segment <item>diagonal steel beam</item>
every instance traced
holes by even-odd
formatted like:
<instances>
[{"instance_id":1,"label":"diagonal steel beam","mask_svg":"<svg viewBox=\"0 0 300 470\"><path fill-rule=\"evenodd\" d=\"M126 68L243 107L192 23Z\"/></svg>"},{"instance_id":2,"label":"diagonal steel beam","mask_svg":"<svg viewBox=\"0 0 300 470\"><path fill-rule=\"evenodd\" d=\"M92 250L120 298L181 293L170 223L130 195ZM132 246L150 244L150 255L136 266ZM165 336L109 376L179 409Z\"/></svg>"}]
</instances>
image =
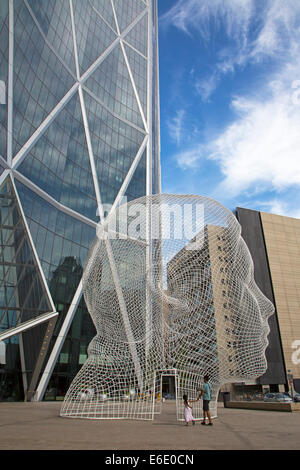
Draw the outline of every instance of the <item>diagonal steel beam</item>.
<instances>
[{"instance_id":1,"label":"diagonal steel beam","mask_svg":"<svg viewBox=\"0 0 300 470\"><path fill-rule=\"evenodd\" d=\"M5 331L0 333L0 341L2 341L11 337L19 334L30 329L55 317L57 317L58 313L57 311L53 311L55 312L51 312L44 314L40 315L36 318L31 320L29 320L18 325Z\"/></svg>"},{"instance_id":2,"label":"diagonal steel beam","mask_svg":"<svg viewBox=\"0 0 300 470\"><path fill-rule=\"evenodd\" d=\"M114 2L113 0L110 0L112 8L115 21L117 32L120 37L120 30L117 17L115 9Z\"/></svg>"},{"instance_id":3,"label":"diagonal steel beam","mask_svg":"<svg viewBox=\"0 0 300 470\"><path fill-rule=\"evenodd\" d=\"M23 209L17 189L15 185L14 179L12 175L11 181L17 201L22 220L25 227L25 230L28 237L30 246L34 256L41 278L42 284L47 294L48 299L50 304L53 311L57 311L51 295L41 264L40 260L31 235L25 214Z\"/></svg>"},{"instance_id":4,"label":"diagonal steel beam","mask_svg":"<svg viewBox=\"0 0 300 470\"><path fill-rule=\"evenodd\" d=\"M36 130L28 140L19 151L12 161L12 167L15 169L21 164L26 155L30 150L36 142L43 132L45 132L54 119L61 110L69 101L76 92L78 88L79 84L76 82L49 114L47 117Z\"/></svg>"},{"instance_id":5,"label":"diagonal steel beam","mask_svg":"<svg viewBox=\"0 0 300 470\"><path fill-rule=\"evenodd\" d=\"M146 132L149 133L149 126L146 120L139 96L134 79L131 69L128 59L125 49L123 41L121 39L120 43L123 54L128 71L133 88L134 92L138 105L138 106L142 119Z\"/></svg>"},{"instance_id":6,"label":"diagonal steel beam","mask_svg":"<svg viewBox=\"0 0 300 470\"><path fill-rule=\"evenodd\" d=\"M148 136L145 136L145 137L139 150L134 160L133 161L131 166L116 197L114 202L110 211L110 213L112 213L118 205L122 199L134 174L135 171L140 161L144 151L147 145L148 140Z\"/></svg>"},{"instance_id":7,"label":"diagonal steel beam","mask_svg":"<svg viewBox=\"0 0 300 470\"><path fill-rule=\"evenodd\" d=\"M80 281L75 294L73 298L66 316L55 343L50 355L43 373L37 388L34 398L35 401L41 401L43 397L47 387L49 381L59 356L60 352L65 340L78 306L82 296L82 281Z\"/></svg>"}]
</instances>

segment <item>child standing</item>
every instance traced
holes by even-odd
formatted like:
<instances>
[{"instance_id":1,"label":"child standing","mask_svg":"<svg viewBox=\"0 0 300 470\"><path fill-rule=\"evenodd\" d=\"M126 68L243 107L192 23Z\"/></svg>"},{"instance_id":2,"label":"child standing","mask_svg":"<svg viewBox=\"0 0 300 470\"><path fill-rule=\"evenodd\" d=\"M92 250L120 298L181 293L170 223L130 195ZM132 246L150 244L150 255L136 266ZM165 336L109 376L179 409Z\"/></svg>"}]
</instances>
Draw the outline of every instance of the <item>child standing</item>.
<instances>
[{"instance_id":1,"label":"child standing","mask_svg":"<svg viewBox=\"0 0 300 470\"><path fill-rule=\"evenodd\" d=\"M199 396L197 400L189 401L187 395L185 395L187 394L183 395L184 405L184 418L186 423L185 426L188 426L189 422L192 421L192 424L195 425L195 420L192 414L192 406L189 404L199 400Z\"/></svg>"}]
</instances>

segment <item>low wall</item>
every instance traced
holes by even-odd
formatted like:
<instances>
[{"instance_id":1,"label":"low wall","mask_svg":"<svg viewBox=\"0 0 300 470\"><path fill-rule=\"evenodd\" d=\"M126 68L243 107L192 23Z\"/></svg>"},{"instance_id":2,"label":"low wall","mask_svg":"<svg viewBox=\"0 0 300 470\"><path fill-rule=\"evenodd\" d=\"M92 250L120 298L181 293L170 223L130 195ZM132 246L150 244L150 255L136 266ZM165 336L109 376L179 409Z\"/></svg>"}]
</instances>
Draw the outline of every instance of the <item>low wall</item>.
<instances>
[{"instance_id":1,"label":"low wall","mask_svg":"<svg viewBox=\"0 0 300 470\"><path fill-rule=\"evenodd\" d=\"M250 402L244 401L246 402L238 401L228 401L225 406L226 408L247 409L263 410L272 411L282 411L289 412L300 411L300 403L290 402L292 403L269 402L252 401Z\"/></svg>"}]
</instances>

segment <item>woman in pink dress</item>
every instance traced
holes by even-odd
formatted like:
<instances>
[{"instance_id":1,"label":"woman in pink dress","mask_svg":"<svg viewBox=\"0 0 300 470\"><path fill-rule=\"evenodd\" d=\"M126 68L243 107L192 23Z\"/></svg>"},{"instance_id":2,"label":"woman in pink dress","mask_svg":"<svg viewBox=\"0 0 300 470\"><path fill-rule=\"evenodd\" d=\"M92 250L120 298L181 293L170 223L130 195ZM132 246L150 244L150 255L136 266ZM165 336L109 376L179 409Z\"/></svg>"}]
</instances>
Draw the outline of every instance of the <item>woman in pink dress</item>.
<instances>
[{"instance_id":1,"label":"woman in pink dress","mask_svg":"<svg viewBox=\"0 0 300 470\"><path fill-rule=\"evenodd\" d=\"M188 426L189 422L192 421L192 424L195 425L195 420L192 414L192 406L189 404L199 400L199 396L197 399L198 400L188 401L188 400L187 394L183 395L184 405L184 417L186 424L184 425Z\"/></svg>"}]
</instances>

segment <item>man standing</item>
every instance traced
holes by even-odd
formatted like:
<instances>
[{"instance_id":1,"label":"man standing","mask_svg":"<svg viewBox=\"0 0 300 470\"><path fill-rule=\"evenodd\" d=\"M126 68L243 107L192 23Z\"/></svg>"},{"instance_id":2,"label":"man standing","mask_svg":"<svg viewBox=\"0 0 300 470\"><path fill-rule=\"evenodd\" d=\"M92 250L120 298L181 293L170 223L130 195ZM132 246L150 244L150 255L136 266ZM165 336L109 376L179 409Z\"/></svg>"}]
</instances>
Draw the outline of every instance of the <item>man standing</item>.
<instances>
[{"instance_id":1,"label":"man standing","mask_svg":"<svg viewBox=\"0 0 300 470\"><path fill-rule=\"evenodd\" d=\"M207 417L209 421L208 425L213 425L210 412L209 409L209 403L211 399L211 385L209 381L209 376L205 374L204 378L204 382L202 390L201 388L199 398L203 396L203 420L201 424L203 425L207 424L205 422L206 417Z\"/></svg>"}]
</instances>

